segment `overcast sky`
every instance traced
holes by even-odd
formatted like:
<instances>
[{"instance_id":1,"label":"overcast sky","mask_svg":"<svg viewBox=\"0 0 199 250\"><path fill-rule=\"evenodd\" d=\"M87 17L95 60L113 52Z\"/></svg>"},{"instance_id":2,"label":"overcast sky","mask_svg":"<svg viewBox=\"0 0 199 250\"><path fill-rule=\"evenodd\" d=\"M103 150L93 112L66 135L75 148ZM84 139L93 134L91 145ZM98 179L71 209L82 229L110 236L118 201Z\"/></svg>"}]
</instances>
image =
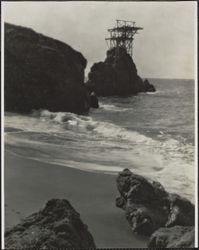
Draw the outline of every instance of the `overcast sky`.
<instances>
[{"instance_id":1,"label":"overcast sky","mask_svg":"<svg viewBox=\"0 0 199 250\"><path fill-rule=\"evenodd\" d=\"M195 48L196 18L196 2L99 2L68 2L4 2L4 20L7 22L33 28L36 31L60 40L68 44L83 54L88 61L87 71L94 62L104 60L107 47L104 38L108 36L107 29L115 25L115 19L122 19L135 21L138 26L145 28L138 33L141 33L135 36L134 45L134 53L133 58L137 67L140 77L174 78L194 78L194 57L196 54Z\"/></svg>"}]
</instances>

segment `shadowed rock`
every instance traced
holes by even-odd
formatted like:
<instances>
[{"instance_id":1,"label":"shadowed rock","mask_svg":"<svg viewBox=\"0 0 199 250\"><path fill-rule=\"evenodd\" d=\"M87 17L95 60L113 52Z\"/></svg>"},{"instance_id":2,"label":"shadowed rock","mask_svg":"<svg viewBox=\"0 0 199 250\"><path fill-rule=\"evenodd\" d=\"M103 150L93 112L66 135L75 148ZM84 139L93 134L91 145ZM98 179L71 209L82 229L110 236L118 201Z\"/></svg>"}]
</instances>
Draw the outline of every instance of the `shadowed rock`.
<instances>
[{"instance_id":1,"label":"shadowed rock","mask_svg":"<svg viewBox=\"0 0 199 250\"><path fill-rule=\"evenodd\" d=\"M174 226L176 227L166 228L161 228L154 232L150 238L150 240L148 246L148 247L152 247L171 248L194 248L194 233L195 235L194 227L188 227L178 226Z\"/></svg>"},{"instance_id":2,"label":"shadowed rock","mask_svg":"<svg viewBox=\"0 0 199 250\"><path fill-rule=\"evenodd\" d=\"M70 204L67 200L56 199L52 199L47 202L46 206L42 210L38 212L33 214L25 219L19 224L6 232L5 235L5 247L15 249L28 249L32 248L43 249L50 249L83 248L95 248L95 244L92 235L88 231L87 226L81 221L80 216Z\"/></svg>"},{"instance_id":3,"label":"shadowed rock","mask_svg":"<svg viewBox=\"0 0 199 250\"><path fill-rule=\"evenodd\" d=\"M35 32L31 29L19 26L9 24L5 24L5 110L10 111L27 113L34 109L47 109L51 111L62 111L78 113L86 113L89 111L90 99L89 94L84 84L84 70L86 66L86 60L81 53L76 51L68 45L64 43Z\"/></svg>"},{"instance_id":4,"label":"shadowed rock","mask_svg":"<svg viewBox=\"0 0 199 250\"><path fill-rule=\"evenodd\" d=\"M98 99L95 93L93 92L91 92L90 97L90 107L95 108L99 108L99 104Z\"/></svg>"},{"instance_id":5,"label":"shadowed rock","mask_svg":"<svg viewBox=\"0 0 199 250\"><path fill-rule=\"evenodd\" d=\"M165 191L165 190L161 184L153 181L151 182L139 175L133 174L130 170L126 169L118 174L117 181L117 187L120 193L120 197L116 198L116 206L122 208L126 212L126 217L130 224L133 231L139 234L147 235L151 235L154 231L161 227L171 227L176 225L189 226L194 225L194 205L190 201L175 194L171 194Z\"/></svg>"},{"instance_id":6,"label":"shadowed rock","mask_svg":"<svg viewBox=\"0 0 199 250\"><path fill-rule=\"evenodd\" d=\"M151 91L151 92L155 91L155 87L146 80L144 81L138 76L136 66L133 61L131 57L124 48L119 48L116 52L116 48L107 51L107 56L104 62L100 62L96 63L92 66L90 71L88 75L88 80L86 84L90 91L94 91L99 96L126 96L139 93L140 92L147 92Z\"/></svg>"}]
</instances>

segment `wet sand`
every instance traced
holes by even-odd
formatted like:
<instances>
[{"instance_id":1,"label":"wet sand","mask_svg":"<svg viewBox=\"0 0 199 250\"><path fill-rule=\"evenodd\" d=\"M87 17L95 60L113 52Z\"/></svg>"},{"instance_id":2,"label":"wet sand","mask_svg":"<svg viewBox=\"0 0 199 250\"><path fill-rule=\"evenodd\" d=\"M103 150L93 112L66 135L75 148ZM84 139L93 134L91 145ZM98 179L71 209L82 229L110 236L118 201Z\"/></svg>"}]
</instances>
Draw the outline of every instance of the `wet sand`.
<instances>
[{"instance_id":1,"label":"wet sand","mask_svg":"<svg viewBox=\"0 0 199 250\"><path fill-rule=\"evenodd\" d=\"M13 155L5 151L5 227L9 228L18 223L23 218L41 209L49 199L56 198L61 198L69 200L73 207L79 212L84 223L88 225L89 230L93 236L97 247L113 247L122 248L126 247L137 248L146 248L147 238L133 234L127 221L124 212L115 206L115 199L118 194L116 185L115 176L99 173L91 173L67 167L44 163L28 159Z\"/></svg>"}]
</instances>

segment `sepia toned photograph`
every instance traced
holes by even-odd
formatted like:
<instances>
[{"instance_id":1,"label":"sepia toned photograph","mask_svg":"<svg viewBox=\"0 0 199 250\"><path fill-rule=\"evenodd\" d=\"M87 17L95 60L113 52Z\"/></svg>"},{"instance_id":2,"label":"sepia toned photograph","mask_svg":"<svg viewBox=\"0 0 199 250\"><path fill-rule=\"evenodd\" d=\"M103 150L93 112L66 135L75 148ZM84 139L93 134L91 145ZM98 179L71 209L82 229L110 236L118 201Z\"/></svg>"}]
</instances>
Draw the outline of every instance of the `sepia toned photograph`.
<instances>
[{"instance_id":1,"label":"sepia toned photograph","mask_svg":"<svg viewBox=\"0 0 199 250\"><path fill-rule=\"evenodd\" d=\"M198 246L198 237L197 154L197 1L46 1L42 2L30 1L15 2L5 1L2 4L1 24L2 38L1 44L2 52L2 149L2 236L3 242L2 249L114 249L193 248Z\"/></svg>"}]
</instances>

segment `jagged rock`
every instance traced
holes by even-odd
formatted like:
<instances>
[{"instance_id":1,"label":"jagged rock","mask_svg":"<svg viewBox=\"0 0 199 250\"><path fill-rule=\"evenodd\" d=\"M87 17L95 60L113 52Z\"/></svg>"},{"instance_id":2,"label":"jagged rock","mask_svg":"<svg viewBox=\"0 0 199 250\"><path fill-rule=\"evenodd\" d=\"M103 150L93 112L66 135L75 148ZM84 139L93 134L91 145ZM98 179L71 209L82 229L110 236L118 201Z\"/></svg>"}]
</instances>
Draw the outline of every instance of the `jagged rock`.
<instances>
[{"instance_id":1,"label":"jagged rock","mask_svg":"<svg viewBox=\"0 0 199 250\"><path fill-rule=\"evenodd\" d=\"M174 226L176 227L166 228L161 228L154 232L150 238L149 242L148 247L152 247L169 248L194 248L194 236L195 232L194 227L188 227L178 226Z\"/></svg>"},{"instance_id":2,"label":"jagged rock","mask_svg":"<svg viewBox=\"0 0 199 250\"><path fill-rule=\"evenodd\" d=\"M80 216L71 205L67 200L57 199L52 199L47 202L46 206L42 210L38 212L33 214L25 219L19 224L6 232L5 235L5 245L6 249L33 249L31 248L40 249L55 249L78 248L95 248L95 244L92 236L89 232L86 225L81 221Z\"/></svg>"},{"instance_id":3,"label":"jagged rock","mask_svg":"<svg viewBox=\"0 0 199 250\"><path fill-rule=\"evenodd\" d=\"M149 83L148 79L145 79L143 82L143 91L141 92L155 92L156 91L154 86L153 85Z\"/></svg>"},{"instance_id":4,"label":"jagged rock","mask_svg":"<svg viewBox=\"0 0 199 250\"><path fill-rule=\"evenodd\" d=\"M194 225L195 217L195 208L193 204L188 200L179 196L180 195L174 194L168 194L169 210L170 211L166 225L166 227L171 227L176 225L189 226L190 226Z\"/></svg>"},{"instance_id":5,"label":"jagged rock","mask_svg":"<svg viewBox=\"0 0 199 250\"><path fill-rule=\"evenodd\" d=\"M89 109L90 97L87 89L84 84L84 70L86 66L86 60L81 53L76 51L68 45L64 43L35 32L31 29L10 24L5 24L5 110L10 111L27 113L34 109L47 109L51 111L62 111L78 113L87 113Z\"/></svg>"},{"instance_id":6,"label":"jagged rock","mask_svg":"<svg viewBox=\"0 0 199 250\"><path fill-rule=\"evenodd\" d=\"M155 87L146 80L144 81L138 76L136 66L133 61L131 57L124 48L114 48L107 51L107 56L104 62L100 62L96 63L92 66L90 71L88 75L88 80L85 85L92 91L96 91L94 92L99 96L115 96L113 95L122 96L126 96L134 94L141 92L155 91Z\"/></svg>"},{"instance_id":7,"label":"jagged rock","mask_svg":"<svg viewBox=\"0 0 199 250\"><path fill-rule=\"evenodd\" d=\"M160 183L148 180L141 176L133 173L129 169L125 169L121 172L120 172L117 178L117 187L120 193L120 197L116 198L116 206L122 208L126 212L126 217L130 224L133 231L139 234L147 235L151 235L154 231L161 227L171 227L176 225L189 226L194 225L194 205L190 201L175 194L168 193Z\"/></svg>"}]
</instances>

